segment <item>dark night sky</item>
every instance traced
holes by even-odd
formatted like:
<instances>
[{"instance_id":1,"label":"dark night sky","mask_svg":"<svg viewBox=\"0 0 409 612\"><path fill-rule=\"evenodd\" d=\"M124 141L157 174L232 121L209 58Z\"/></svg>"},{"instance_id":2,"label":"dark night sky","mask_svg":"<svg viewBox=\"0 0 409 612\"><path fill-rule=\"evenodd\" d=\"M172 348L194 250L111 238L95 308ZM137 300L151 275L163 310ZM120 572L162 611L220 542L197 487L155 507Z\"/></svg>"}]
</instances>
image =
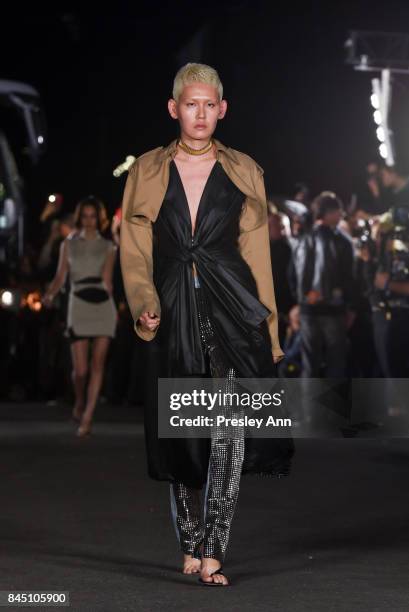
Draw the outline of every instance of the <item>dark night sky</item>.
<instances>
[{"instance_id":1,"label":"dark night sky","mask_svg":"<svg viewBox=\"0 0 409 612\"><path fill-rule=\"evenodd\" d=\"M138 154L168 142L177 135L177 124L169 117L166 105L176 70L188 60L212 64L219 71L230 106L226 118L219 124L215 135L225 143L254 157L264 169L267 189L275 193L291 193L296 180L308 181L314 191L332 188L348 199L357 175L376 151L375 131L369 104L371 73L355 72L345 61L344 43L351 29L409 32L409 2L306 2L303 9L289 2L278 4L264 0L196 3L182 2L120 2L88 8L83 5L68 4L65 9L17 9L2 24L2 69L0 77L26 81L37 87L42 95L48 123L48 151L39 166L27 176L29 205L39 211L50 191L62 192L70 209L83 194L94 193L105 199L111 211L120 201L125 180L112 178L112 169L128 154ZM409 152L409 76L399 76L393 87L393 119L399 155L405 162Z\"/></svg>"}]
</instances>

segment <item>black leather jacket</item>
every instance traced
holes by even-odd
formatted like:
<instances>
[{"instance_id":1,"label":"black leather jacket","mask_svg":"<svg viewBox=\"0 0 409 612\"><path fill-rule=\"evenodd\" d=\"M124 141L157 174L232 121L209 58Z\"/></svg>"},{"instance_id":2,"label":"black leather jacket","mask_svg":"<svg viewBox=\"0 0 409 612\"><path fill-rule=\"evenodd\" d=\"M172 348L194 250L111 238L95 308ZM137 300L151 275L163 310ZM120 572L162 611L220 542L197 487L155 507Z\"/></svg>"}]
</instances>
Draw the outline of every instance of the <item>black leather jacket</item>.
<instances>
[{"instance_id":1,"label":"black leather jacket","mask_svg":"<svg viewBox=\"0 0 409 612\"><path fill-rule=\"evenodd\" d=\"M295 297L303 310L324 311L329 312L339 310L343 310L347 307L354 307L356 288L354 276L354 251L352 239L342 230L338 227L334 229L322 224L316 224L311 230L300 237L292 239L292 266L290 272L290 281ZM312 306L306 303L306 294L313 289L320 291L323 297L322 301Z\"/></svg>"}]
</instances>

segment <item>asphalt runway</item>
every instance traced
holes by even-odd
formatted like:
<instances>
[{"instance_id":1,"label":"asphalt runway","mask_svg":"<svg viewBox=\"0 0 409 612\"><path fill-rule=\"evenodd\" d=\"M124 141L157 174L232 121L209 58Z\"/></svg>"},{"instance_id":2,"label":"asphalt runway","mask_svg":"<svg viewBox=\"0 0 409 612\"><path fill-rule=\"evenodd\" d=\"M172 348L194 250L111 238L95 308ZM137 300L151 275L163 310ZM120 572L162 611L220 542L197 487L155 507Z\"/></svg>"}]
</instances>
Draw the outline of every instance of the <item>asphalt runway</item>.
<instances>
[{"instance_id":1,"label":"asphalt runway","mask_svg":"<svg viewBox=\"0 0 409 612\"><path fill-rule=\"evenodd\" d=\"M69 407L8 404L0 406L0 466L2 497L1 510L0 591L68 591L72 611L113 612L179 610L271 611L288 612L379 612L409 612L409 441L404 438L388 440L363 439L296 440L296 454L291 477L279 480L244 475L224 569L232 582L232 588L202 588L195 577L181 574L181 555L170 518L169 486L147 478L143 432L139 408L98 406L92 437L81 441L75 437L76 424L69 421Z\"/></svg>"}]
</instances>

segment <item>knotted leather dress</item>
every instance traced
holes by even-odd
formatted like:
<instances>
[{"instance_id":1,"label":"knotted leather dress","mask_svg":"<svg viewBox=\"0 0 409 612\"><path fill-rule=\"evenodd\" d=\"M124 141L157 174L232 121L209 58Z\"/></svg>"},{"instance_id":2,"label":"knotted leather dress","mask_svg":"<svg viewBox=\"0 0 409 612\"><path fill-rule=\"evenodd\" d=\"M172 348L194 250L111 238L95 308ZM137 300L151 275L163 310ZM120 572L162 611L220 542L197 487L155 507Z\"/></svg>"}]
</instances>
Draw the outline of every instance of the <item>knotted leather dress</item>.
<instances>
[{"instance_id":1,"label":"knotted leather dress","mask_svg":"<svg viewBox=\"0 0 409 612\"><path fill-rule=\"evenodd\" d=\"M201 339L193 275L193 263L196 269L202 291L206 298L213 328L226 361L243 378L276 378L276 372L266 320L271 311L258 300L256 283L249 267L238 250L239 222L245 196L227 175L220 162L216 161L210 173L200 201L193 234L188 202L175 162L171 161L168 187L157 218L153 226L153 258L154 282L161 304L161 320L157 335L148 345L148 380L145 407L145 428L149 475L156 479L183 482L188 486L200 488L206 483L210 446L210 440L206 438L158 438L158 410L157 377L209 376L209 368ZM281 477L289 472L294 446L292 438L247 438L242 472Z\"/></svg>"}]
</instances>

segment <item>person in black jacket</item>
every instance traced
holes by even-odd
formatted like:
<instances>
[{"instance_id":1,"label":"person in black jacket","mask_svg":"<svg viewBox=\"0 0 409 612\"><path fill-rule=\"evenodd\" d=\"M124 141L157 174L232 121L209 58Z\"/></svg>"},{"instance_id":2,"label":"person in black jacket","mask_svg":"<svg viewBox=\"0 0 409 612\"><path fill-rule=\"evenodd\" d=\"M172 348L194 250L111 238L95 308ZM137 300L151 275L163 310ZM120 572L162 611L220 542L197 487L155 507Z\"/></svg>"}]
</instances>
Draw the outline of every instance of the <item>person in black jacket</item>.
<instances>
[{"instance_id":1,"label":"person in black jacket","mask_svg":"<svg viewBox=\"0 0 409 612\"><path fill-rule=\"evenodd\" d=\"M343 214L343 206L341 201L333 192L324 191L314 200L311 206L314 218L313 228L301 236L293 245L293 262L296 294L300 309L302 364L302 377L314 378L323 375L335 378L346 376L347 332L353 321L354 285L353 273L354 267L354 253L352 239L338 226Z\"/></svg>"}]
</instances>

